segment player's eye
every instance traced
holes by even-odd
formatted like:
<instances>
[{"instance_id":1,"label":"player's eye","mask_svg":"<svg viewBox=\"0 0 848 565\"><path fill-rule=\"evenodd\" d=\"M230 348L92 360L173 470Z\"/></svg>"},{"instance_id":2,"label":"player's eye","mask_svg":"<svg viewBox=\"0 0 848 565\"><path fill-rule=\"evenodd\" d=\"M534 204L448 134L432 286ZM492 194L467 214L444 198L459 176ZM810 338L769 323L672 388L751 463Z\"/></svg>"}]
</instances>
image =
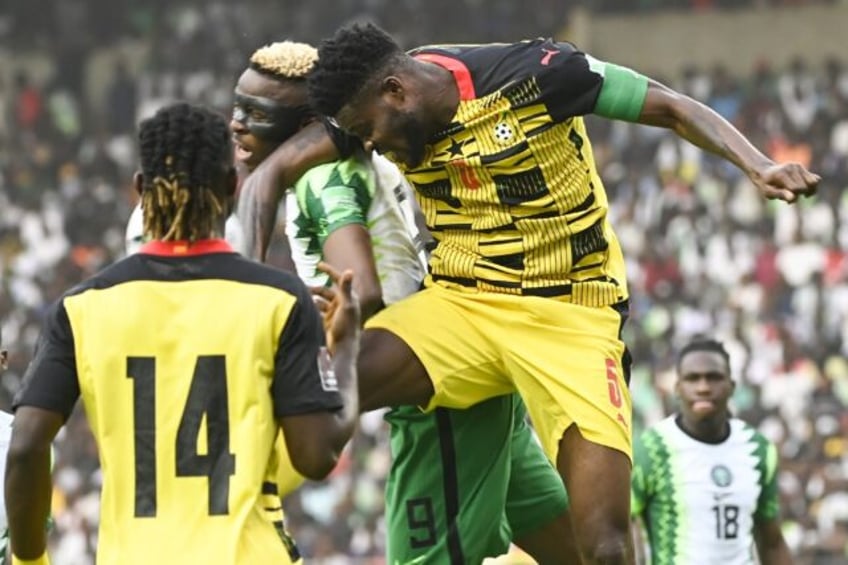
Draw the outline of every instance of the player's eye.
<instances>
[{"instance_id":1,"label":"player's eye","mask_svg":"<svg viewBox=\"0 0 848 565\"><path fill-rule=\"evenodd\" d=\"M268 114L261 110L255 109L250 109L250 117L257 121L268 121L269 117Z\"/></svg>"}]
</instances>

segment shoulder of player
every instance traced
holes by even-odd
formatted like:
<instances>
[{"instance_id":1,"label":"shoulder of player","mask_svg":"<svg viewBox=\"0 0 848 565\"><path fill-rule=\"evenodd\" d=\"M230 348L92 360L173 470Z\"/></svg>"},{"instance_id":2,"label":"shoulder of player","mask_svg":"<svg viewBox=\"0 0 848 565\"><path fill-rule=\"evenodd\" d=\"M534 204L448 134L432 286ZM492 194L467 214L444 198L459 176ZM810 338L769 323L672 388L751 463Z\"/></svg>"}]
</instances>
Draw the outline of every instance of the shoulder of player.
<instances>
[{"instance_id":1,"label":"shoulder of player","mask_svg":"<svg viewBox=\"0 0 848 565\"><path fill-rule=\"evenodd\" d=\"M530 51L535 52L546 46L552 47L555 45L561 51L577 52L578 50L572 43L556 41L550 38L538 37L509 43L458 44L427 45L408 51L409 55L415 58L427 55L438 55L458 60L471 67L474 63L487 64L496 60L522 54Z\"/></svg>"},{"instance_id":2,"label":"shoulder of player","mask_svg":"<svg viewBox=\"0 0 848 565\"><path fill-rule=\"evenodd\" d=\"M513 43L493 43L481 45L456 45L423 47L410 52L413 57L438 64L452 71L462 84L463 75L467 77L463 96L467 98L486 96L509 84L521 81L535 74L549 69L560 68L557 64L569 59L571 54L580 52L570 43L556 42L548 38L536 38ZM473 93L469 85L473 85Z\"/></svg>"},{"instance_id":3,"label":"shoulder of player","mask_svg":"<svg viewBox=\"0 0 848 565\"><path fill-rule=\"evenodd\" d=\"M142 254L134 254L116 262L65 292L59 302L63 303L65 299L72 298L93 290L103 290L129 283L148 281L167 282L184 282L207 279L227 280L238 283L253 284L275 288L296 295L308 295L308 291L298 277L292 274L249 259L237 253L228 252L189 257L188 260L208 259L199 270L169 269L160 264L157 269L152 269L149 263L149 257Z\"/></svg>"},{"instance_id":4,"label":"shoulder of player","mask_svg":"<svg viewBox=\"0 0 848 565\"><path fill-rule=\"evenodd\" d=\"M315 166L304 173L295 184L295 190L299 193L308 189L314 192L319 192L328 186L348 185L354 182L373 182L371 171L371 166L368 160L357 154L344 159Z\"/></svg>"},{"instance_id":5,"label":"shoulder of player","mask_svg":"<svg viewBox=\"0 0 848 565\"><path fill-rule=\"evenodd\" d=\"M641 433L634 437L634 446L644 447L658 441L662 441L667 432L669 419L673 424L673 419L666 418L644 429Z\"/></svg>"},{"instance_id":6,"label":"shoulder of player","mask_svg":"<svg viewBox=\"0 0 848 565\"><path fill-rule=\"evenodd\" d=\"M62 296L63 299L78 295L90 290L96 290L105 289L126 282L137 279L140 274L140 262L137 254L133 254L109 265L100 271L67 290Z\"/></svg>"},{"instance_id":7,"label":"shoulder of player","mask_svg":"<svg viewBox=\"0 0 848 565\"><path fill-rule=\"evenodd\" d=\"M276 289L299 298L310 297L309 290L300 278L293 273L281 270L262 263L257 262L240 255L232 254L233 265L226 278L235 282L264 286Z\"/></svg>"},{"instance_id":8,"label":"shoulder of player","mask_svg":"<svg viewBox=\"0 0 848 565\"><path fill-rule=\"evenodd\" d=\"M768 438L752 425L745 421L738 418L730 418L731 434L735 436L741 441L748 443L756 443L765 447L773 444Z\"/></svg>"}]
</instances>

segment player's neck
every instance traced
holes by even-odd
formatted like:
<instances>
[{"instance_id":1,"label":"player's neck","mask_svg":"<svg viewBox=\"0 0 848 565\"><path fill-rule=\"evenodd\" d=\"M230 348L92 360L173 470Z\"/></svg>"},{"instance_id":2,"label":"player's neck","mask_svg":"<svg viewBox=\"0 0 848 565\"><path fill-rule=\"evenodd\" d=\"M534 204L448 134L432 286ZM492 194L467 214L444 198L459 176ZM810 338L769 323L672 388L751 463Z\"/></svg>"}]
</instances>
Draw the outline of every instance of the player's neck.
<instances>
[{"instance_id":1,"label":"player's neck","mask_svg":"<svg viewBox=\"0 0 848 565\"><path fill-rule=\"evenodd\" d=\"M421 63L421 79L426 86L425 91L429 100L433 101L433 105L428 111L433 117L435 128L434 134L448 126L455 116L459 106L460 98L459 88L453 74L448 70L438 65L429 63Z\"/></svg>"},{"instance_id":2,"label":"player's neck","mask_svg":"<svg viewBox=\"0 0 848 565\"><path fill-rule=\"evenodd\" d=\"M696 420L687 419L683 414L679 414L676 418L676 422L679 428L685 433L694 439L701 442L711 444L719 444L726 440L730 434L730 424L729 420L725 414L719 414L712 418L708 418Z\"/></svg>"}]
</instances>

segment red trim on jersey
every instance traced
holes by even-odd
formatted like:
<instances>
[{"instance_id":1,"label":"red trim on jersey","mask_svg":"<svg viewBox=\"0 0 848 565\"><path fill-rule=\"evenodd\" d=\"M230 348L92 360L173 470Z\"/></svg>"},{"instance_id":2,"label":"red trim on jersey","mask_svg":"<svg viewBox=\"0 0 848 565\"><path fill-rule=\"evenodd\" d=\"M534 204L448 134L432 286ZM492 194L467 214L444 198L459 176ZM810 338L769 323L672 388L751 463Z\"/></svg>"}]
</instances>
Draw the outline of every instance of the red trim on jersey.
<instances>
[{"instance_id":1,"label":"red trim on jersey","mask_svg":"<svg viewBox=\"0 0 848 565\"><path fill-rule=\"evenodd\" d=\"M458 86L461 100L470 100L476 98L475 90L471 74L466 65L459 60L448 56L432 53L422 53L414 56L415 59L434 63L448 70L453 74Z\"/></svg>"},{"instance_id":2,"label":"red trim on jersey","mask_svg":"<svg viewBox=\"0 0 848 565\"><path fill-rule=\"evenodd\" d=\"M215 253L234 253L233 249L227 241L223 239L205 239L191 243L187 241L162 241L156 240L148 242L141 247L139 253L161 256L191 256Z\"/></svg>"}]
</instances>

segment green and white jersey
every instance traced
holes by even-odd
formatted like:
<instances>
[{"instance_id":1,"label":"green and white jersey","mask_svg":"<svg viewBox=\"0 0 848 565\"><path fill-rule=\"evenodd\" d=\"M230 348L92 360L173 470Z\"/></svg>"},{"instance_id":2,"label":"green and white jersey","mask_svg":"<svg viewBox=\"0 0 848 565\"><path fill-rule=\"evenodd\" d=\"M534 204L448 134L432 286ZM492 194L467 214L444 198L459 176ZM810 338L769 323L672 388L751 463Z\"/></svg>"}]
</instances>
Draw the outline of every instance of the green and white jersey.
<instances>
[{"instance_id":1,"label":"green and white jersey","mask_svg":"<svg viewBox=\"0 0 848 565\"><path fill-rule=\"evenodd\" d=\"M694 439L683 431L673 415L644 432L634 445L634 464L632 476L632 514L642 518L647 529L652 563L679 565L716 564L729 565L754 563L754 547L753 528L755 521L774 519L778 512L778 496L776 479L777 453L775 447L755 429L739 419L730 419L730 436L719 444L708 444Z\"/></svg>"},{"instance_id":2,"label":"green and white jersey","mask_svg":"<svg viewBox=\"0 0 848 565\"><path fill-rule=\"evenodd\" d=\"M322 285L327 283L327 276L316 269L323 256L323 244L333 232L347 225L358 224L366 227L370 234L376 266L386 304L391 304L418 290L426 272L426 260L421 239L415 224L410 191L398 169L381 156L374 154L370 163L357 157L318 166L307 171L286 195L286 231L297 273L309 285Z\"/></svg>"}]
</instances>

